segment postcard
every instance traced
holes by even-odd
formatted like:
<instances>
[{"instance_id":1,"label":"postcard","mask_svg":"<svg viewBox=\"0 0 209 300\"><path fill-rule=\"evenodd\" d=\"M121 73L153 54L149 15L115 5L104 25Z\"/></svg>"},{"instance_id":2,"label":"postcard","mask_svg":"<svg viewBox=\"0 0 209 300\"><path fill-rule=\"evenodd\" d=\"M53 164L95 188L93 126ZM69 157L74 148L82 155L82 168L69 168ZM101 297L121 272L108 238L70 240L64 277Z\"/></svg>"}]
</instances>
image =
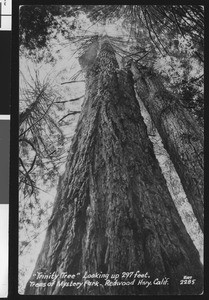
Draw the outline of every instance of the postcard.
<instances>
[{"instance_id":1,"label":"postcard","mask_svg":"<svg viewBox=\"0 0 209 300\"><path fill-rule=\"evenodd\" d=\"M203 241L204 228L203 179L204 175L203 150L204 118L204 55L203 51L204 33L204 7L199 5L48 5L20 5L19 11L19 213L18 294L23 295L199 295L204 293Z\"/></svg>"}]
</instances>

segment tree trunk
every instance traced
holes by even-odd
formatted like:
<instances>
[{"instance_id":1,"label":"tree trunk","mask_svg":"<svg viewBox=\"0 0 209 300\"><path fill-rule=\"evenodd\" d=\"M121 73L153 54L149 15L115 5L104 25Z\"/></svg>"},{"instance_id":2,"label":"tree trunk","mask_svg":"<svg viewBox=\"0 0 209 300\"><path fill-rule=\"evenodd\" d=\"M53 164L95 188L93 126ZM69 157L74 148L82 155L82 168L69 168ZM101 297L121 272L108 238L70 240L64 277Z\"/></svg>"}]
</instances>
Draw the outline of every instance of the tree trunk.
<instances>
[{"instance_id":1,"label":"tree trunk","mask_svg":"<svg viewBox=\"0 0 209 300\"><path fill-rule=\"evenodd\" d=\"M189 114L186 110L175 97L170 94L165 88L157 75L147 69L139 70L136 64L132 63L131 69L136 83L136 89L139 96L143 102L151 117L162 139L165 148L169 154L172 161L180 178L182 185L187 196L188 200L192 207L201 229L204 231L204 165L203 133L194 119Z\"/></svg>"},{"instance_id":2,"label":"tree trunk","mask_svg":"<svg viewBox=\"0 0 209 300\"><path fill-rule=\"evenodd\" d=\"M132 75L122 70L118 71L118 66L113 49L109 43L104 41L97 57L92 67L86 71L86 93L83 108L72 143L67 161L65 173L60 179L52 215L41 252L38 258L33 274L40 272L60 274L64 272L77 275L83 283L80 288L70 286L62 288L57 280L52 287L30 287L30 281L40 282L33 275L28 282L25 290L25 294L101 295L132 294L198 294L202 292L202 267L198 253L182 222L170 195L147 133L133 87ZM169 277L169 285L152 285L148 287L136 283L140 280L135 278L134 285L124 285L108 286L108 281L102 278L96 279L95 284L99 281L99 286L89 286L87 281L81 278L85 272L92 274L119 274L138 271L149 274L149 280L160 279ZM184 275L189 275L196 279L196 283L192 285L181 285L180 281Z\"/></svg>"}]
</instances>

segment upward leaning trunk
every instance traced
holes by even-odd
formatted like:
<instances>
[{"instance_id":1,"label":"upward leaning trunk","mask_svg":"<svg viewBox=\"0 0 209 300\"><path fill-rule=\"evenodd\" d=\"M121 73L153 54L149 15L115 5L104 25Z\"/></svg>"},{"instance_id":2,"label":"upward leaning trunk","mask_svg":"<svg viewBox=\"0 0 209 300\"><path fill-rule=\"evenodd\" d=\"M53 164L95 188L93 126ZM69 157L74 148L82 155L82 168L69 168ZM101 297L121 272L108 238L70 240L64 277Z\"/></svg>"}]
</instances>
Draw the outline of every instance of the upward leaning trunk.
<instances>
[{"instance_id":1,"label":"upward leaning trunk","mask_svg":"<svg viewBox=\"0 0 209 300\"><path fill-rule=\"evenodd\" d=\"M119 286L109 286L107 281L101 278L99 286L89 286L84 279L80 288L69 286L62 289L58 281L51 287L35 287L30 285L30 281L38 282L34 276L29 280L25 290L25 294L79 294L84 295L93 294L97 295L124 294L197 294L202 292L202 266L200 262L199 255L181 220L166 186L166 183L154 154L152 145L149 140L137 100L136 101L131 74L119 70L113 49L108 42L103 42L100 51L91 68L87 69L86 80L86 92L83 109L80 117L67 161L65 172L59 183L53 211L42 249L37 261L33 274L37 272L79 274L81 282L84 272L104 274L122 274L122 272L132 272L149 273L149 280L169 278L169 285L152 285L148 288L139 284ZM194 285L181 285L180 281L184 275L190 275L196 280Z\"/></svg>"},{"instance_id":2,"label":"upward leaning trunk","mask_svg":"<svg viewBox=\"0 0 209 300\"><path fill-rule=\"evenodd\" d=\"M178 100L167 91L157 75L149 70L139 70L136 63L132 63L132 71L136 84L136 89L139 96L143 102L151 117L161 137L166 150L169 154L182 183L183 188L192 207L201 229L204 231L204 170L203 133L199 130L199 126L196 121L192 118Z\"/></svg>"}]
</instances>

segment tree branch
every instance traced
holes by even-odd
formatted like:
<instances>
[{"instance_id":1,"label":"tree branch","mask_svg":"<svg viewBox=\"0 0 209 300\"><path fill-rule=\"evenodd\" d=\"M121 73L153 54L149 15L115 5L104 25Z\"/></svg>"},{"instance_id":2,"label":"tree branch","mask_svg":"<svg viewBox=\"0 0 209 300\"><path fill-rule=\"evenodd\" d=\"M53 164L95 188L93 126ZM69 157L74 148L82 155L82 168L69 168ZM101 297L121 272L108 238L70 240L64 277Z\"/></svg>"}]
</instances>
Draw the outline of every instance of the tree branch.
<instances>
[{"instance_id":1,"label":"tree branch","mask_svg":"<svg viewBox=\"0 0 209 300\"><path fill-rule=\"evenodd\" d=\"M163 49L166 53L168 56L169 54L165 47L158 36L154 29L152 25L152 21L150 17L149 13L146 9L147 15L148 16L150 23L149 21L152 30L154 33L157 39L161 45Z\"/></svg>"},{"instance_id":2,"label":"tree branch","mask_svg":"<svg viewBox=\"0 0 209 300\"><path fill-rule=\"evenodd\" d=\"M76 101L84 97L84 95L83 95L80 97L68 100L62 101L58 101L53 103L63 103Z\"/></svg>"},{"instance_id":3,"label":"tree branch","mask_svg":"<svg viewBox=\"0 0 209 300\"><path fill-rule=\"evenodd\" d=\"M150 30L150 29L146 16L146 10L144 11L143 9L142 11L144 18L144 19L146 23L146 25L145 25L148 31L150 38L154 45L155 45L162 55L163 55L163 54L160 48L157 44L152 37Z\"/></svg>"},{"instance_id":4,"label":"tree branch","mask_svg":"<svg viewBox=\"0 0 209 300\"><path fill-rule=\"evenodd\" d=\"M32 187L31 194L32 195L34 191L33 186L33 181L28 173L28 171L27 171L21 158L19 156L19 160L25 172L25 175L20 169L20 171L24 176L26 179L27 177L30 183L31 189Z\"/></svg>"},{"instance_id":5,"label":"tree branch","mask_svg":"<svg viewBox=\"0 0 209 300\"><path fill-rule=\"evenodd\" d=\"M43 115L42 115L40 119L39 119L28 128L22 133L18 136L20 137L24 135L24 134L39 122L42 120L47 113L54 102L52 102L47 109Z\"/></svg>"},{"instance_id":6,"label":"tree branch","mask_svg":"<svg viewBox=\"0 0 209 300\"><path fill-rule=\"evenodd\" d=\"M82 112L80 111L73 111L69 113L59 120L58 122L62 121L63 119L70 115L72 115Z\"/></svg>"},{"instance_id":7,"label":"tree branch","mask_svg":"<svg viewBox=\"0 0 209 300\"><path fill-rule=\"evenodd\" d=\"M60 84L62 85L70 83L74 83L81 82L85 82L85 80L81 80L79 81L74 81L64 82Z\"/></svg>"},{"instance_id":8,"label":"tree branch","mask_svg":"<svg viewBox=\"0 0 209 300\"><path fill-rule=\"evenodd\" d=\"M19 142L22 141L27 143L32 147L36 154L35 155L32 163L28 171L25 169L25 172L26 170L28 175L32 170L34 166L37 156L37 152L34 146L30 141L25 138L23 138L19 140Z\"/></svg>"}]
</instances>

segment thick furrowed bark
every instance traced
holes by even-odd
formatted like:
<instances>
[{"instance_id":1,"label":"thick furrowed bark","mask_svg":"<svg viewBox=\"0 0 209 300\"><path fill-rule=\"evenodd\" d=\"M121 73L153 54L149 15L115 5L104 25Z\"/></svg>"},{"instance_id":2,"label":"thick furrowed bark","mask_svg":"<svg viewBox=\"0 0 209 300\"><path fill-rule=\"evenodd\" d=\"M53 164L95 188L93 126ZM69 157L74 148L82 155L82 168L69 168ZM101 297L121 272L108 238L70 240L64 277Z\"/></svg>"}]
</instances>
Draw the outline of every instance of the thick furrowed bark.
<instances>
[{"instance_id":1,"label":"thick furrowed bark","mask_svg":"<svg viewBox=\"0 0 209 300\"><path fill-rule=\"evenodd\" d=\"M137 65L133 63L131 68L136 82L137 93L143 102L151 117L162 139L165 148L169 154L172 161L181 180L185 192L201 228L204 232L204 164L203 134L195 120L191 117L177 99L170 94L164 87L156 75L143 71L144 75L138 70Z\"/></svg>"},{"instance_id":2,"label":"thick furrowed bark","mask_svg":"<svg viewBox=\"0 0 209 300\"><path fill-rule=\"evenodd\" d=\"M149 272L151 278L161 278L165 276L170 278L170 285L145 287L137 285L133 286L119 286L107 287L103 278L99 287L82 286L78 289L73 287L63 288L59 287L57 282L53 287L38 288L30 287L30 281L26 287L25 294L79 294L83 295L148 294L197 294L202 292L202 266L200 262L199 255L180 218L167 188L166 183L154 154L152 145L149 140L137 100L136 101L131 74L124 71L116 71L118 67L113 50L108 43L103 43L100 53L91 69L86 74L87 81L85 102L71 147L66 166L66 170L59 183L54 208L44 244L37 261L34 273L41 270L60 273L67 272L71 274L100 272L112 274L139 270L143 273ZM196 278L196 284L192 286L184 286L179 283L186 273Z\"/></svg>"}]
</instances>

